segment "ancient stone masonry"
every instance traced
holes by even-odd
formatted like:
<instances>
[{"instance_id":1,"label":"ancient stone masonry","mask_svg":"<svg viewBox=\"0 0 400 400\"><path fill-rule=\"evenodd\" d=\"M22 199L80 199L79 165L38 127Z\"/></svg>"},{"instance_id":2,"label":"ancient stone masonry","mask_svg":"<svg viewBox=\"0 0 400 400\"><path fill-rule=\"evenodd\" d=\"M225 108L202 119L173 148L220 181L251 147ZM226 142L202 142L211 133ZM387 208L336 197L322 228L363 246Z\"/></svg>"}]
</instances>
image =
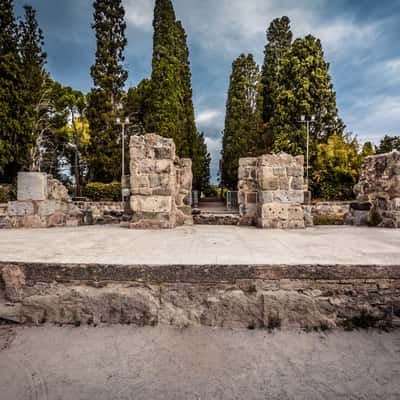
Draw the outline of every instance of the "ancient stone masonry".
<instances>
[{"instance_id":1,"label":"ancient stone masonry","mask_svg":"<svg viewBox=\"0 0 400 400\"><path fill-rule=\"evenodd\" d=\"M390 153L366 157L363 164L359 183L355 186L354 190L357 197L357 201L351 204L350 212L345 223L352 225L366 225L393 228L400 228L400 152L395 151Z\"/></svg>"},{"instance_id":2,"label":"ancient stone masonry","mask_svg":"<svg viewBox=\"0 0 400 400\"><path fill-rule=\"evenodd\" d=\"M0 319L19 323L94 324L105 323L147 325L167 324L180 327L201 325L230 328L301 329L318 329L383 327L387 328L398 326L400 319L400 266L353 265L165 265L161 266L129 265L0 263Z\"/></svg>"},{"instance_id":3,"label":"ancient stone masonry","mask_svg":"<svg viewBox=\"0 0 400 400\"><path fill-rule=\"evenodd\" d=\"M144 229L149 228L172 228L176 226L193 223L191 205L192 173L192 164L190 159L180 159L176 156L174 140L151 134L147 134L142 136L132 136L130 144L130 155L131 189L130 206L132 213L130 228Z\"/></svg>"},{"instance_id":4,"label":"ancient stone masonry","mask_svg":"<svg viewBox=\"0 0 400 400\"><path fill-rule=\"evenodd\" d=\"M244 158L239 160L239 206L243 224L255 224L262 228L279 228L283 229L298 228L304 228L304 213L302 205L304 201L304 156L293 157L285 153L265 155L257 158Z\"/></svg>"},{"instance_id":5,"label":"ancient stone masonry","mask_svg":"<svg viewBox=\"0 0 400 400\"><path fill-rule=\"evenodd\" d=\"M44 228L60 226L76 226L80 224L82 219L82 213L72 202L65 187L59 181L44 173L38 173L22 172L18 174L18 190L17 201L10 201L0 214L0 227L7 228Z\"/></svg>"}]
</instances>

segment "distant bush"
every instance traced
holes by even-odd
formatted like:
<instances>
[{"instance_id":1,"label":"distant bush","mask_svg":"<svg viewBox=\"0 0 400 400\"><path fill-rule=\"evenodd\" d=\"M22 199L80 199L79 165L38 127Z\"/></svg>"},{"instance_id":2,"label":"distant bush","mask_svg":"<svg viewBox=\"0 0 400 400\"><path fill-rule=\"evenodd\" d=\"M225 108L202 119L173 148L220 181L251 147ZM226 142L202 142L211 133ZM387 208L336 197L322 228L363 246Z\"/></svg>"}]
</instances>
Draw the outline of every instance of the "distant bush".
<instances>
[{"instance_id":1,"label":"distant bush","mask_svg":"<svg viewBox=\"0 0 400 400\"><path fill-rule=\"evenodd\" d=\"M83 196L88 198L94 201L121 201L121 184L118 182L113 182L108 184L97 182L93 182L88 184L87 184L83 191Z\"/></svg>"},{"instance_id":2,"label":"distant bush","mask_svg":"<svg viewBox=\"0 0 400 400\"><path fill-rule=\"evenodd\" d=\"M205 188L203 192L205 197L220 197L221 195L221 190L220 188L216 186L211 185L206 188Z\"/></svg>"},{"instance_id":3,"label":"distant bush","mask_svg":"<svg viewBox=\"0 0 400 400\"><path fill-rule=\"evenodd\" d=\"M5 184L7 185L0 185L0 203L5 203L9 201L13 201L16 200L17 194L17 190L15 185Z\"/></svg>"}]
</instances>

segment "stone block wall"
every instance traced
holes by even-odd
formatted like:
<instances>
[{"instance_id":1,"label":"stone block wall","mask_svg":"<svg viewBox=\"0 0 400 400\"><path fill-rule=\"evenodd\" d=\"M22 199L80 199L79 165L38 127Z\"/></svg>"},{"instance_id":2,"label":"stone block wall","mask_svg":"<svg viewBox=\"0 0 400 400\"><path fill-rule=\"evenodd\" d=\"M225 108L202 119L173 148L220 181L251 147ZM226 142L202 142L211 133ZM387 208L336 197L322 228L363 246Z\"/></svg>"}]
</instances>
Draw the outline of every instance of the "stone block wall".
<instances>
[{"instance_id":1,"label":"stone block wall","mask_svg":"<svg viewBox=\"0 0 400 400\"><path fill-rule=\"evenodd\" d=\"M239 206L243 224L256 224L262 228L278 228L282 229L299 228L304 228L304 213L302 205L304 201L304 156L293 157L285 153L264 155L257 158L244 158L239 161Z\"/></svg>"},{"instance_id":2,"label":"stone block wall","mask_svg":"<svg viewBox=\"0 0 400 400\"><path fill-rule=\"evenodd\" d=\"M61 226L76 226L80 224L82 220L82 213L72 202L65 187L59 181L44 173L35 173L23 172L18 174L18 192L17 201L12 201L7 203L7 207L2 207L2 211L0 214L0 228L45 228Z\"/></svg>"},{"instance_id":3,"label":"stone block wall","mask_svg":"<svg viewBox=\"0 0 400 400\"><path fill-rule=\"evenodd\" d=\"M400 228L400 152L396 151L390 153L366 157L363 164L359 183L355 186L354 190L357 197L357 201L352 203L350 213L346 222L351 225L366 225L393 228Z\"/></svg>"},{"instance_id":4,"label":"stone block wall","mask_svg":"<svg viewBox=\"0 0 400 400\"><path fill-rule=\"evenodd\" d=\"M78 207L82 214L82 225L110 225L119 224L124 221L125 215L125 208L123 202L112 202L110 201L102 202L82 201L78 201L73 204Z\"/></svg>"},{"instance_id":5,"label":"stone block wall","mask_svg":"<svg viewBox=\"0 0 400 400\"><path fill-rule=\"evenodd\" d=\"M372 327L389 328L400 325L400 266L350 265L182 265L130 265L4 263L0 263L0 320L31 324L53 323L58 324L98 324L102 323L148 325L166 324L180 327L204 325L213 327L263 329L308 329L367 328Z\"/></svg>"},{"instance_id":6,"label":"stone block wall","mask_svg":"<svg viewBox=\"0 0 400 400\"><path fill-rule=\"evenodd\" d=\"M130 144L130 169L131 189L130 206L132 213L130 228L144 229L149 228L172 228L178 225L192 224L191 208L192 166L190 159L180 159L176 156L175 145L172 139L162 137L155 134L147 134L142 136L132 136Z\"/></svg>"}]
</instances>

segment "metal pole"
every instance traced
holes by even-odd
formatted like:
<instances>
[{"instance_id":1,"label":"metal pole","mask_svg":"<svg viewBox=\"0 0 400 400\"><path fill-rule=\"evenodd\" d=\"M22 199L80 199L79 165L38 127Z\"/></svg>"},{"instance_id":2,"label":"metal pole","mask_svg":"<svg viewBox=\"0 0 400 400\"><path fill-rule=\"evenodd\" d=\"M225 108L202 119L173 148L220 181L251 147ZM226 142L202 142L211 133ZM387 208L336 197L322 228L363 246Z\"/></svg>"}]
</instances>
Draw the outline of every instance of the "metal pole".
<instances>
[{"instance_id":1,"label":"metal pole","mask_svg":"<svg viewBox=\"0 0 400 400\"><path fill-rule=\"evenodd\" d=\"M122 123L122 141L121 139L122 145L122 168L121 187L121 191L122 201L124 201L124 196L123 192L124 188L123 187L124 183L125 169L125 156L124 152L125 146L125 125L126 124Z\"/></svg>"},{"instance_id":2,"label":"metal pole","mask_svg":"<svg viewBox=\"0 0 400 400\"><path fill-rule=\"evenodd\" d=\"M309 153L309 137L310 123L311 122L307 121L307 156L306 154L307 160L307 166L306 177L307 191L309 188Z\"/></svg>"}]
</instances>

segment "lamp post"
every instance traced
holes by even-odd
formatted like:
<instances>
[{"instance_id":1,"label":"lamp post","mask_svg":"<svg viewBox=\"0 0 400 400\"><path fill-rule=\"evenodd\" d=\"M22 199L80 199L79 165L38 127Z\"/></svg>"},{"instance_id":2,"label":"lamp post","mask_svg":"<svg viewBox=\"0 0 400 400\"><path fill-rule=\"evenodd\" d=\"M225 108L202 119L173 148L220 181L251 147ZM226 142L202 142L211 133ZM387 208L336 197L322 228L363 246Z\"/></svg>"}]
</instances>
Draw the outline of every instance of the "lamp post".
<instances>
[{"instance_id":1,"label":"lamp post","mask_svg":"<svg viewBox=\"0 0 400 400\"><path fill-rule=\"evenodd\" d=\"M122 201L124 201L124 193L125 173L125 126L130 125L130 120L127 116L124 120L120 120L122 119L118 117L116 119L116 123L117 125L121 125L122 128L121 133L121 149L122 153L121 157L122 169L121 179L122 191L121 195L122 197Z\"/></svg>"},{"instance_id":2,"label":"lamp post","mask_svg":"<svg viewBox=\"0 0 400 400\"><path fill-rule=\"evenodd\" d=\"M310 124L315 123L316 119L315 115L311 115L311 119L307 119L305 115L303 115L302 114L300 123L304 124L306 125L307 135L307 139L306 158L306 164L307 162L306 171L306 179L307 189L308 191L309 179L309 157L310 137Z\"/></svg>"}]
</instances>

